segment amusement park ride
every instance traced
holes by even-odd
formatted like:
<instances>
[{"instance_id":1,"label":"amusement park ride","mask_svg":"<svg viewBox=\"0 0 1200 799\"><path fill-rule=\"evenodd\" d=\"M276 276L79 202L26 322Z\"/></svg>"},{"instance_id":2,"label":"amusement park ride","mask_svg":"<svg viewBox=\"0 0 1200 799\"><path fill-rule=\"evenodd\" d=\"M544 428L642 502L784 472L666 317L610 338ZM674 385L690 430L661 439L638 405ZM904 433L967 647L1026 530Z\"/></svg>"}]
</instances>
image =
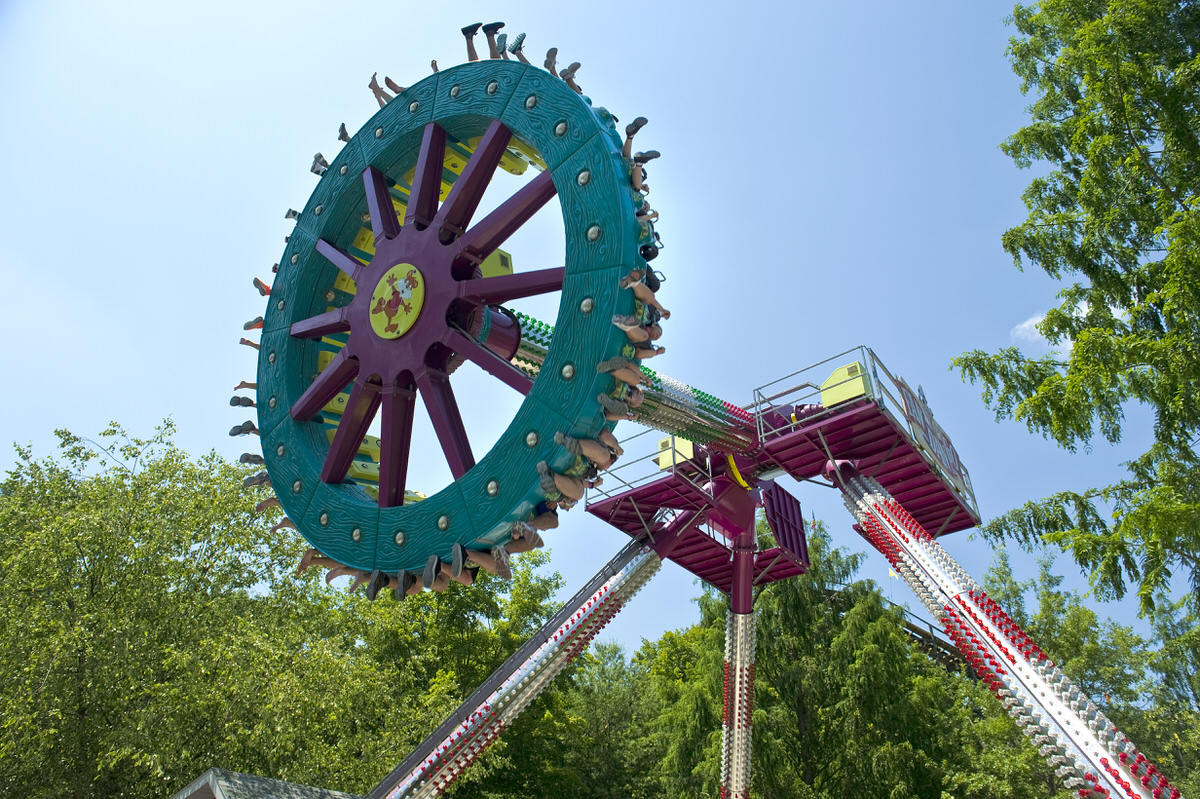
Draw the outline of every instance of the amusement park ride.
<instances>
[{"instance_id":1,"label":"amusement park ride","mask_svg":"<svg viewBox=\"0 0 1200 799\"><path fill-rule=\"evenodd\" d=\"M466 551L489 552L511 541L556 493L547 476L587 476L589 462L555 441L597 439L633 389L595 366L615 356L634 359L637 352L613 316L646 318L647 306L620 282L632 269L648 270L641 247L653 233L635 214L629 166L614 119L553 73L518 61L488 59L444 69L399 92L328 162L318 155L319 184L298 216L268 295L259 348L256 408L267 477L288 517L326 560L359 573L371 598L390 588L398 599L436 582ZM800 504L773 478L826 479L842 491L857 532L884 554L1062 778L1080 797L1179 797L1167 780L939 545L938 538L979 523L969 475L921 396L888 371L870 350L861 347L757 390L751 407L737 407L640 365L644 380L636 421L666 433L649 479L627 479L610 470L607 491L591 490L586 510L629 535L631 542L369 795L373 798L438 796L656 572L666 557L730 596L725 674L722 797L749 797L755 637L754 588L804 573L808 563ZM452 386L453 373L467 359L525 399L490 451L476 459ZM501 245L556 196L565 232L565 265L516 273ZM409 491L410 449L419 394L454 480L427 498ZM496 170L534 176L492 212L473 218ZM557 293L560 301L554 327L506 307L519 299ZM763 508L775 542L764 549L755 531L757 507Z\"/></svg>"}]
</instances>

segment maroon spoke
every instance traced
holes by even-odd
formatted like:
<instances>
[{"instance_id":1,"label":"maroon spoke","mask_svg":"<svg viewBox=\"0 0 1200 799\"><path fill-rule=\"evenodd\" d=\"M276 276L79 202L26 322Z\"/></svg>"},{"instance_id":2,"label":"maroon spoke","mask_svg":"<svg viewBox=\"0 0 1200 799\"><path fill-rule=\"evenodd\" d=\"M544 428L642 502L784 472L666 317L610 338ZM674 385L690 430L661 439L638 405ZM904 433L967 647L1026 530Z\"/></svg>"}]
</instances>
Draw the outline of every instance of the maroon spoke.
<instances>
[{"instance_id":1,"label":"maroon spoke","mask_svg":"<svg viewBox=\"0 0 1200 799\"><path fill-rule=\"evenodd\" d=\"M318 239L315 250L336 266L352 280L357 281L357 276L365 266L362 262L350 255L333 244L323 239Z\"/></svg>"},{"instance_id":2,"label":"maroon spoke","mask_svg":"<svg viewBox=\"0 0 1200 799\"><path fill-rule=\"evenodd\" d=\"M382 390L381 449L379 485L379 507L391 507L402 505L404 500L415 404L415 394L411 387L388 385Z\"/></svg>"},{"instance_id":3,"label":"maroon spoke","mask_svg":"<svg viewBox=\"0 0 1200 799\"><path fill-rule=\"evenodd\" d=\"M368 166L362 174L374 238L377 245L383 239L393 239L399 234L401 227L383 174L373 166Z\"/></svg>"},{"instance_id":4,"label":"maroon spoke","mask_svg":"<svg viewBox=\"0 0 1200 799\"><path fill-rule=\"evenodd\" d=\"M435 123L430 122L425 127L405 216L405 226L414 225L417 230L425 229L432 221L437 210L441 189L445 152L446 132Z\"/></svg>"},{"instance_id":5,"label":"maroon spoke","mask_svg":"<svg viewBox=\"0 0 1200 799\"><path fill-rule=\"evenodd\" d=\"M344 480L351 463L357 454L380 402L380 385L360 379L355 383L326 458L320 477L324 483L338 483Z\"/></svg>"},{"instance_id":6,"label":"maroon spoke","mask_svg":"<svg viewBox=\"0 0 1200 799\"><path fill-rule=\"evenodd\" d=\"M453 477L457 480L474 466L474 460L458 406L447 375L430 369L422 369L417 373L416 382L442 447Z\"/></svg>"},{"instance_id":7,"label":"maroon spoke","mask_svg":"<svg viewBox=\"0 0 1200 799\"><path fill-rule=\"evenodd\" d=\"M456 244L460 253L466 253L478 259L486 258L557 194L551 174L548 170L541 173L460 237Z\"/></svg>"},{"instance_id":8,"label":"maroon spoke","mask_svg":"<svg viewBox=\"0 0 1200 799\"><path fill-rule=\"evenodd\" d=\"M292 419L299 421L305 421L311 418L344 389L347 384L357 376L359 369L359 363L357 359L349 356L345 348L342 348L326 368L293 405L290 412Z\"/></svg>"},{"instance_id":9,"label":"maroon spoke","mask_svg":"<svg viewBox=\"0 0 1200 799\"><path fill-rule=\"evenodd\" d=\"M348 317L348 307L341 307L324 313L292 324L290 331L290 335L301 338L318 338L326 335L348 331L351 327Z\"/></svg>"},{"instance_id":10,"label":"maroon spoke","mask_svg":"<svg viewBox=\"0 0 1200 799\"><path fill-rule=\"evenodd\" d=\"M435 218L434 223L443 233L442 240L447 243L462 234L468 225L505 152L512 133L499 121L493 120L469 159L460 176L456 179L450 192Z\"/></svg>"},{"instance_id":11,"label":"maroon spoke","mask_svg":"<svg viewBox=\"0 0 1200 799\"><path fill-rule=\"evenodd\" d=\"M554 268L459 282L459 295L485 305L496 305L512 300L561 290L566 267Z\"/></svg>"},{"instance_id":12,"label":"maroon spoke","mask_svg":"<svg viewBox=\"0 0 1200 799\"><path fill-rule=\"evenodd\" d=\"M527 395L532 388L533 382L526 374L482 345L457 330L450 330L448 344L455 352L471 361L492 375L523 395Z\"/></svg>"}]
</instances>

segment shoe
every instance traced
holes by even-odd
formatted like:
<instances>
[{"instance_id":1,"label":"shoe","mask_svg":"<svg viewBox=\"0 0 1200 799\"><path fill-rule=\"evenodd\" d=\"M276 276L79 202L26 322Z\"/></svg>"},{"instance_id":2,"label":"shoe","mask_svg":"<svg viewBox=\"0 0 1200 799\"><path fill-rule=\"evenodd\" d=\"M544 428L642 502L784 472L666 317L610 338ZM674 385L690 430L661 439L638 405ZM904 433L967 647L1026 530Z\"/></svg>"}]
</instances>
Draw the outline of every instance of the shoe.
<instances>
[{"instance_id":1,"label":"shoe","mask_svg":"<svg viewBox=\"0 0 1200 799\"><path fill-rule=\"evenodd\" d=\"M572 455L579 456L582 454L582 449L578 440L561 432L555 432L554 437L555 443L561 446Z\"/></svg>"},{"instance_id":2,"label":"shoe","mask_svg":"<svg viewBox=\"0 0 1200 799\"><path fill-rule=\"evenodd\" d=\"M554 480L551 474L547 463L543 460L537 464L537 468L540 480L540 486L543 492L549 495L557 492L557 488Z\"/></svg>"},{"instance_id":3,"label":"shoe","mask_svg":"<svg viewBox=\"0 0 1200 799\"><path fill-rule=\"evenodd\" d=\"M389 576L378 569L371 571L365 594L369 601L374 601L377 597L380 590L387 587L390 582Z\"/></svg>"},{"instance_id":4,"label":"shoe","mask_svg":"<svg viewBox=\"0 0 1200 799\"><path fill-rule=\"evenodd\" d=\"M518 521L512 523L510 530L510 537L514 540L525 538L535 533L534 528L524 521Z\"/></svg>"},{"instance_id":5,"label":"shoe","mask_svg":"<svg viewBox=\"0 0 1200 799\"><path fill-rule=\"evenodd\" d=\"M422 578L424 587L431 590L434 582L441 573L442 564L438 556L435 554L430 556L423 572Z\"/></svg>"},{"instance_id":6,"label":"shoe","mask_svg":"<svg viewBox=\"0 0 1200 799\"><path fill-rule=\"evenodd\" d=\"M408 592L415 584L417 579L416 575L406 570L401 569L397 575L397 580L393 590L396 601L403 601L406 597Z\"/></svg>"},{"instance_id":7,"label":"shoe","mask_svg":"<svg viewBox=\"0 0 1200 799\"><path fill-rule=\"evenodd\" d=\"M323 167L327 168L331 165L329 163L320 152L314 153L314 163L318 164Z\"/></svg>"},{"instance_id":8,"label":"shoe","mask_svg":"<svg viewBox=\"0 0 1200 799\"><path fill-rule=\"evenodd\" d=\"M256 504L255 511L261 513L272 508L281 508L281 503L277 497L271 497L266 499L265 499Z\"/></svg>"},{"instance_id":9,"label":"shoe","mask_svg":"<svg viewBox=\"0 0 1200 799\"><path fill-rule=\"evenodd\" d=\"M516 54L521 52L523 43L526 37L526 33L520 32L514 39L512 44L508 46L508 51L512 54Z\"/></svg>"},{"instance_id":10,"label":"shoe","mask_svg":"<svg viewBox=\"0 0 1200 799\"><path fill-rule=\"evenodd\" d=\"M345 142L350 142L350 137L344 122L340 124L338 135L338 140Z\"/></svg>"},{"instance_id":11,"label":"shoe","mask_svg":"<svg viewBox=\"0 0 1200 799\"><path fill-rule=\"evenodd\" d=\"M266 471L261 471L254 475L247 477L243 480L243 488L250 488L260 486L264 486L271 487L270 477Z\"/></svg>"},{"instance_id":12,"label":"shoe","mask_svg":"<svg viewBox=\"0 0 1200 799\"><path fill-rule=\"evenodd\" d=\"M545 68L553 75L556 75L556 57L558 52L558 48L554 47L548 50L544 64Z\"/></svg>"},{"instance_id":13,"label":"shoe","mask_svg":"<svg viewBox=\"0 0 1200 799\"><path fill-rule=\"evenodd\" d=\"M598 364L596 368L598 373L604 373L606 374L619 369L632 366L633 364L625 358L621 356L614 356Z\"/></svg>"},{"instance_id":14,"label":"shoe","mask_svg":"<svg viewBox=\"0 0 1200 799\"><path fill-rule=\"evenodd\" d=\"M504 27L505 23L501 22L493 22L482 26L482 31L486 34L494 34Z\"/></svg>"},{"instance_id":15,"label":"shoe","mask_svg":"<svg viewBox=\"0 0 1200 799\"><path fill-rule=\"evenodd\" d=\"M252 398L235 396L230 399L230 405L234 407L256 407L256 403Z\"/></svg>"},{"instance_id":16,"label":"shoe","mask_svg":"<svg viewBox=\"0 0 1200 799\"><path fill-rule=\"evenodd\" d=\"M285 215L285 219L291 219L293 220L298 219L299 214L296 210L289 208Z\"/></svg>"},{"instance_id":17,"label":"shoe","mask_svg":"<svg viewBox=\"0 0 1200 799\"><path fill-rule=\"evenodd\" d=\"M629 409L627 404L621 401L615 399L607 394L602 393L597 396L598 401L607 413L618 415L625 417L629 416Z\"/></svg>"},{"instance_id":18,"label":"shoe","mask_svg":"<svg viewBox=\"0 0 1200 799\"><path fill-rule=\"evenodd\" d=\"M639 116L632 122L626 126L625 131L627 137L632 137L643 127L648 123L648 119L644 117Z\"/></svg>"},{"instance_id":19,"label":"shoe","mask_svg":"<svg viewBox=\"0 0 1200 799\"><path fill-rule=\"evenodd\" d=\"M464 36L469 38L476 34L482 26L482 23L475 23L462 28L461 31Z\"/></svg>"},{"instance_id":20,"label":"shoe","mask_svg":"<svg viewBox=\"0 0 1200 799\"><path fill-rule=\"evenodd\" d=\"M257 278L253 278L253 286L258 290L261 296L268 296L270 293L270 286L267 286L264 282Z\"/></svg>"},{"instance_id":21,"label":"shoe","mask_svg":"<svg viewBox=\"0 0 1200 799\"><path fill-rule=\"evenodd\" d=\"M452 556L451 575L456 578L460 576L463 570L466 557L466 547L459 543L455 543L452 547Z\"/></svg>"},{"instance_id":22,"label":"shoe","mask_svg":"<svg viewBox=\"0 0 1200 799\"><path fill-rule=\"evenodd\" d=\"M327 171L327 167L321 166L315 159L309 170L314 174L321 176Z\"/></svg>"},{"instance_id":23,"label":"shoe","mask_svg":"<svg viewBox=\"0 0 1200 799\"><path fill-rule=\"evenodd\" d=\"M512 580L512 574L510 562L510 555L506 549L501 545L497 545L491 548L491 553L496 563L496 575L507 580Z\"/></svg>"},{"instance_id":24,"label":"shoe","mask_svg":"<svg viewBox=\"0 0 1200 799\"><path fill-rule=\"evenodd\" d=\"M257 428L252 421L246 421L240 425L233 427L230 431L229 435L232 437L249 434L251 433L258 434L259 432Z\"/></svg>"},{"instance_id":25,"label":"shoe","mask_svg":"<svg viewBox=\"0 0 1200 799\"><path fill-rule=\"evenodd\" d=\"M250 465L264 465L264 460L263 456L253 453L243 453L239 459L239 463Z\"/></svg>"},{"instance_id":26,"label":"shoe","mask_svg":"<svg viewBox=\"0 0 1200 799\"><path fill-rule=\"evenodd\" d=\"M578 70L581 66L581 62L573 62L570 66L560 72L558 76L564 80L573 79Z\"/></svg>"},{"instance_id":27,"label":"shoe","mask_svg":"<svg viewBox=\"0 0 1200 799\"><path fill-rule=\"evenodd\" d=\"M430 64L432 72L435 73L440 72L436 60L431 60Z\"/></svg>"},{"instance_id":28,"label":"shoe","mask_svg":"<svg viewBox=\"0 0 1200 799\"><path fill-rule=\"evenodd\" d=\"M244 330L261 329L263 326L264 318L261 316L247 322L243 326Z\"/></svg>"},{"instance_id":29,"label":"shoe","mask_svg":"<svg viewBox=\"0 0 1200 799\"><path fill-rule=\"evenodd\" d=\"M639 319L630 315L618 315L613 316L611 321L616 326L622 330L628 332L642 326Z\"/></svg>"},{"instance_id":30,"label":"shoe","mask_svg":"<svg viewBox=\"0 0 1200 799\"><path fill-rule=\"evenodd\" d=\"M641 283L645 275L644 271L639 269L633 269L626 276L619 281L619 288L623 289L627 289L634 285Z\"/></svg>"},{"instance_id":31,"label":"shoe","mask_svg":"<svg viewBox=\"0 0 1200 799\"><path fill-rule=\"evenodd\" d=\"M661 157L661 152L654 150L635 153L633 159L636 164L644 164L651 160Z\"/></svg>"},{"instance_id":32,"label":"shoe","mask_svg":"<svg viewBox=\"0 0 1200 799\"><path fill-rule=\"evenodd\" d=\"M507 34L500 34L496 39L496 46L497 52L501 52L505 51L507 47Z\"/></svg>"}]
</instances>

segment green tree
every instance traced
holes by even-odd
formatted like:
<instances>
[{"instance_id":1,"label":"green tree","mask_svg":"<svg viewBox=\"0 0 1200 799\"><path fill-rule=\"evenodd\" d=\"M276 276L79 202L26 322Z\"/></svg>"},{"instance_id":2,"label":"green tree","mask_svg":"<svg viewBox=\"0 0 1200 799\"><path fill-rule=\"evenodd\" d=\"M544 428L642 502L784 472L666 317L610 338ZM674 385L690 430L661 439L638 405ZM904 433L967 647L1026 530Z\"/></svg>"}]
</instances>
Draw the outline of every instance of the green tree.
<instances>
[{"instance_id":1,"label":"green tree","mask_svg":"<svg viewBox=\"0 0 1200 799\"><path fill-rule=\"evenodd\" d=\"M1019 166L1048 165L1049 173L1034 179L1025 192L1028 220L1004 234L1003 245L1020 268L1027 261L1066 283L1059 295L1062 304L1046 313L1037 327L1055 351L1034 359L1011 347L994 354L972 351L953 361L964 377L983 386L983 398L1001 418L1013 418L1072 451L1099 436L1113 443L1122 438L1127 404L1140 403L1153 410L1153 444L1127 465L1128 473L1090 491L1061 492L1008 513L985 526L983 534L994 539L1009 537L1031 547L1044 540L1068 550L1104 596L1121 596L1132 583L1146 612L1177 570L1191 580L1194 601L1200 606L1200 468L1194 446L1200 435L1200 395L1193 389L1200 378L1200 222L1197 193L1200 173L1200 4L1177 0L1048 0L1015 8L1009 56L1025 93L1035 93L1030 122L1001 145Z\"/></svg>"},{"instance_id":2,"label":"green tree","mask_svg":"<svg viewBox=\"0 0 1200 799\"><path fill-rule=\"evenodd\" d=\"M313 570L298 579L292 572L306 543L291 531L269 532L278 511L258 515L252 508L264 490L247 493L240 485L246 471L211 455L193 461L171 443L169 424L150 440L130 439L115 425L103 434L106 450L62 431L62 456L38 461L26 449L0 487L0 641L0 790L29 797L165 796L213 766L357 792L367 792L427 734L552 611L557 577L536 575L541 556L522 557L511 585L482 579L469 590L456 584L444 593L373 602L326 585ZM478 783L506 768L503 758L488 755L462 779Z\"/></svg>"},{"instance_id":3,"label":"green tree","mask_svg":"<svg viewBox=\"0 0 1200 799\"><path fill-rule=\"evenodd\" d=\"M1044 797L1060 788L1040 757L985 689L962 674L949 672L911 644L898 610L886 608L873 584L853 580L862 557L834 548L821 530L808 539L812 566L805 576L770 586L757 596L758 630L753 795L778 799L851 796L926 797ZM666 707L655 727L659 749L665 753L659 773L662 797L717 796L721 748L721 669L727 601L712 592L701 599L703 621L695 628L643 647L637 658L649 664L650 687Z\"/></svg>"}]
</instances>

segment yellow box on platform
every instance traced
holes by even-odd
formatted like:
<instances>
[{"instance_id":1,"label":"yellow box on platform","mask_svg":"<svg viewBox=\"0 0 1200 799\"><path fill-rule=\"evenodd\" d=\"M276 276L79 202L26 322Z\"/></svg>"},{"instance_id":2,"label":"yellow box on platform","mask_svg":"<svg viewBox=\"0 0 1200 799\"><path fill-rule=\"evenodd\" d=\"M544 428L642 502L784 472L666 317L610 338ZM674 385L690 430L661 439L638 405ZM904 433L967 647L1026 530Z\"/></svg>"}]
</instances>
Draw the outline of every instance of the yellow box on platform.
<instances>
[{"instance_id":1,"label":"yellow box on platform","mask_svg":"<svg viewBox=\"0 0 1200 799\"><path fill-rule=\"evenodd\" d=\"M831 375L821 386L821 404L827 408L852 399L871 394L871 385L869 376L862 364L856 361L836 369Z\"/></svg>"},{"instance_id":2,"label":"yellow box on platform","mask_svg":"<svg viewBox=\"0 0 1200 799\"><path fill-rule=\"evenodd\" d=\"M675 465L691 459L695 456L692 441L674 436L659 440L659 453L653 458L660 470L669 470Z\"/></svg>"}]
</instances>

